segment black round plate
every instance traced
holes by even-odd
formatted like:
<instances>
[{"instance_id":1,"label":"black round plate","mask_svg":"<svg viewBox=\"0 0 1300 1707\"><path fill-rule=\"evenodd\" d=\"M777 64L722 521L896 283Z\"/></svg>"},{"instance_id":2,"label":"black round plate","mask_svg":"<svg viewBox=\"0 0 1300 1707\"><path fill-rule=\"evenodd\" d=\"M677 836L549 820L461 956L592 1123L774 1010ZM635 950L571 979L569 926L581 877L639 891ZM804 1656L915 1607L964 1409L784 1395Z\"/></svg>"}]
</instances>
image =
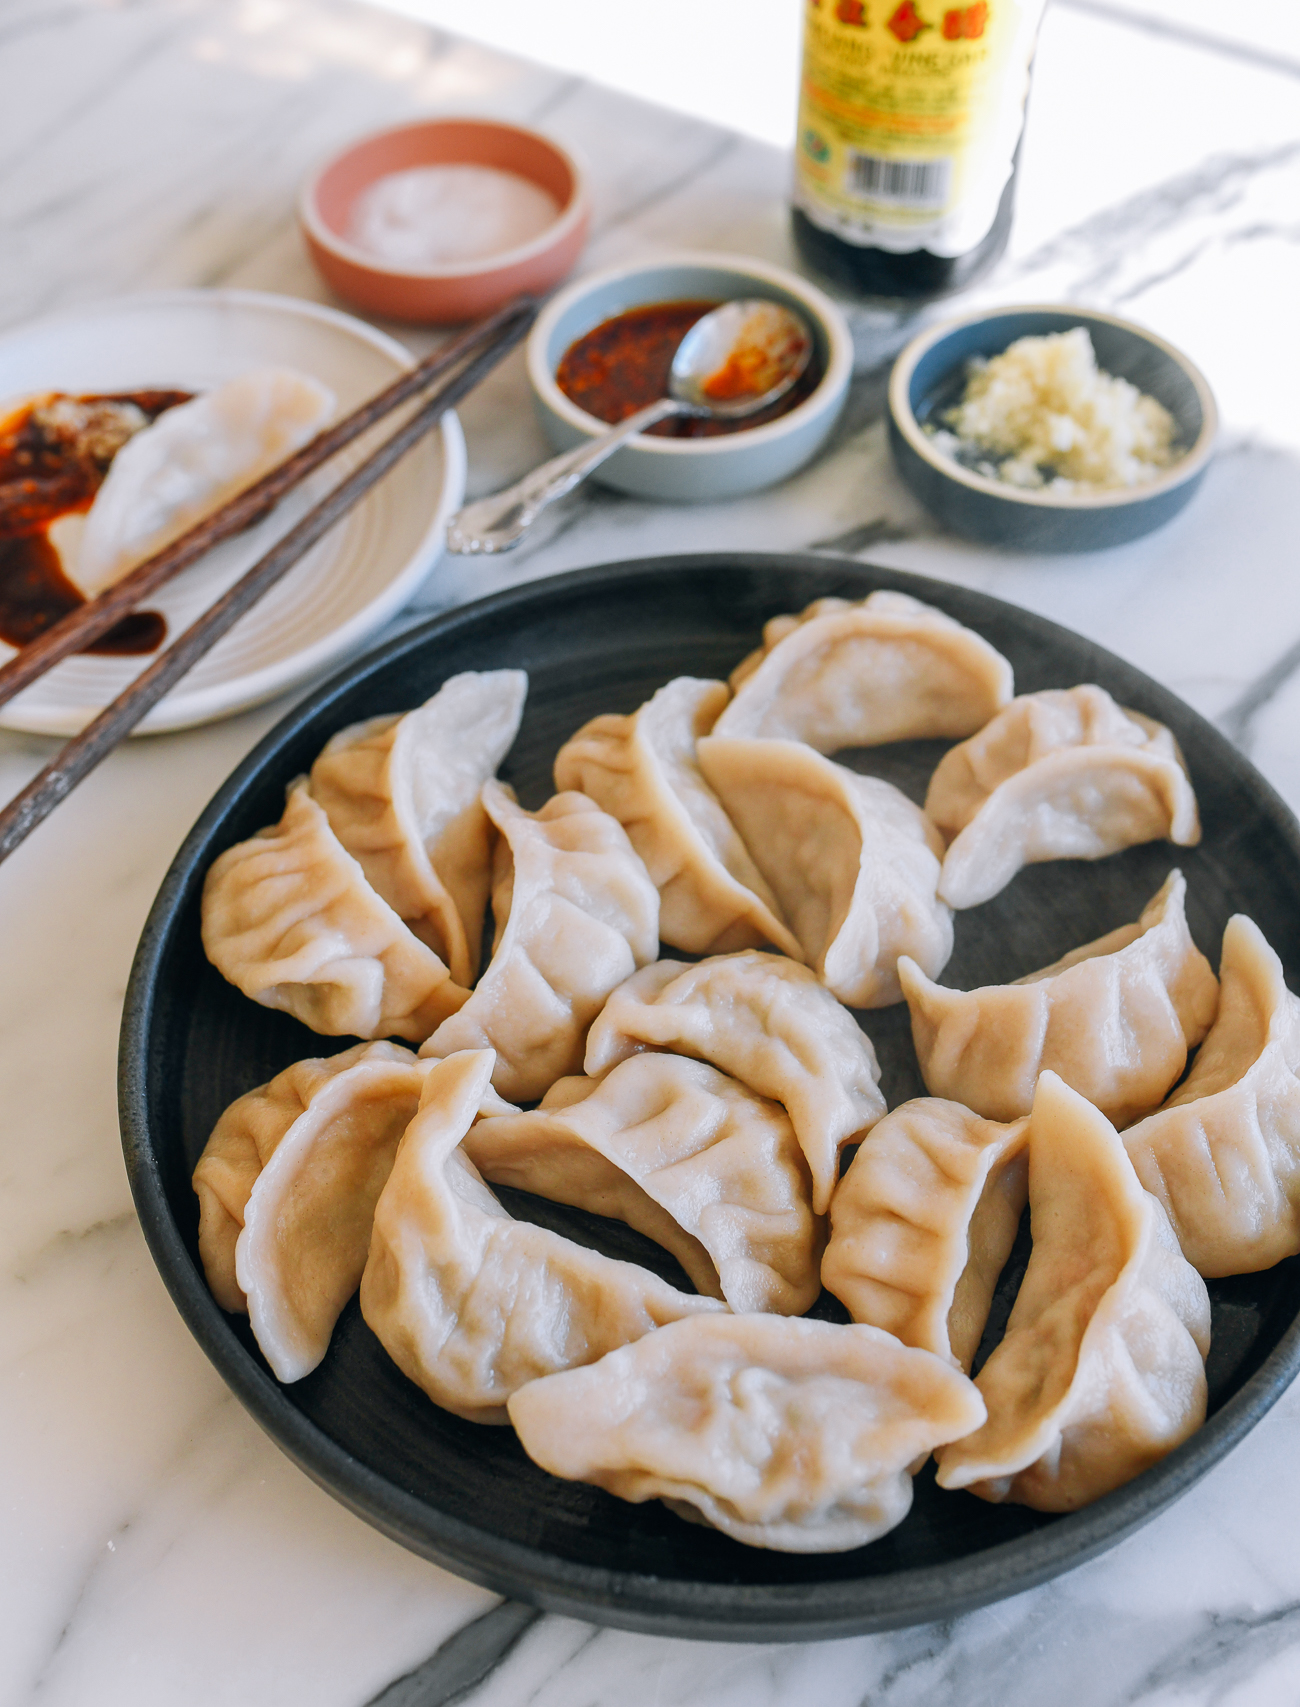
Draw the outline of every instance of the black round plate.
<instances>
[{"instance_id":1,"label":"black round plate","mask_svg":"<svg viewBox=\"0 0 1300 1707\"><path fill-rule=\"evenodd\" d=\"M764 620L830 594L859 598L882 586L918 595L980 632L1013 661L1018 691L1093 682L1173 728L1186 756L1203 813L1204 841L1191 851L1153 843L1098 863L1063 862L1026 869L995 901L957 916L956 950L944 979L957 987L1012 979L1135 917L1176 861L1187 872L1189 917L1198 942L1216 965L1222 927L1233 910L1249 911L1289 968L1300 966L1300 830L1279 797L1223 738L1177 698L1120 660L1068 631L989 597L902 573L822 557L752 555L657 558L590 569L500 594L422 624L343 671L277 726L221 789L180 850L146 923L127 995L119 1065L124 1150L139 1214L156 1262L189 1328L243 1403L306 1473L386 1534L472 1580L551 1610L640 1631L711 1638L809 1640L944 1618L1043 1581L1114 1544L1187 1489L1269 1409L1300 1365L1300 1258L1260 1274L1214 1282L1209 1422L1157 1468L1079 1513L1057 1518L939 1490L923 1471L911 1514L890 1536L855 1552L806 1557L750 1549L675 1517L657 1502L634 1507L588 1487L554 1480L529 1462L510 1429L471 1425L437 1408L396 1370L350 1304L320 1369L288 1388L271 1377L243 1320L223 1315L209 1295L198 1261L191 1170L221 1109L296 1059L345 1047L244 999L205 962L198 933L201 883L216 854L279 817L285 786L343 724L420 703L454 672L522 666L532 681L522 731L502 772L530 808L547 798L554 751L583 721L600 712L632 710L673 675L724 676L758 640ZM903 1006L862 1016L881 1057L889 1105L923 1092ZM671 1276L672 1262L628 1230L569 1210L511 1199L513 1205L612 1254L637 1257ZM886 777L920 800L942 743L906 743L844 755L849 764ZM1011 1262L996 1314L1003 1321L1019 1265Z\"/></svg>"}]
</instances>

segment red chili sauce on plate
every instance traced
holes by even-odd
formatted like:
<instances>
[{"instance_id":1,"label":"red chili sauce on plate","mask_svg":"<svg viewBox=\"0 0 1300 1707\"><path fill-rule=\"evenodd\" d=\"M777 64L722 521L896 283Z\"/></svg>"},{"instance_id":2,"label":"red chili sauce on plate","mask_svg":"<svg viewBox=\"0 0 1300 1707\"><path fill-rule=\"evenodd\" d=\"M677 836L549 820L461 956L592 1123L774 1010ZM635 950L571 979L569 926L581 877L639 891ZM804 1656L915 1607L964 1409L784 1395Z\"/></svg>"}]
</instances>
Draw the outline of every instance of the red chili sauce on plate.
<instances>
[{"instance_id":1,"label":"red chili sauce on plate","mask_svg":"<svg viewBox=\"0 0 1300 1707\"><path fill-rule=\"evenodd\" d=\"M0 421L0 639L17 649L27 645L87 599L66 573L48 527L60 517L89 509L116 452L135 431L193 395L183 391L154 389L128 393L76 397L57 393L36 399ZM84 650L96 654L137 655L157 650L166 635L166 623L160 612L132 612Z\"/></svg>"},{"instance_id":2,"label":"red chili sauce on plate","mask_svg":"<svg viewBox=\"0 0 1300 1707\"><path fill-rule=\"evenodd\" d=\"M569 399L595 418L611 424L620 422L644 406L668 395L669 372L678 346L690 327L719 304L713 301L677 301L638 307L603 322L574 342L564 354L556 371L556 384ZM650 435L680 438L701 438L744 431L774 420L792 411L812 393L823 375L816 354L788 394L753 415L733 420L685 417L670 418L647 429Z\"/></svg>"}]
</instances>

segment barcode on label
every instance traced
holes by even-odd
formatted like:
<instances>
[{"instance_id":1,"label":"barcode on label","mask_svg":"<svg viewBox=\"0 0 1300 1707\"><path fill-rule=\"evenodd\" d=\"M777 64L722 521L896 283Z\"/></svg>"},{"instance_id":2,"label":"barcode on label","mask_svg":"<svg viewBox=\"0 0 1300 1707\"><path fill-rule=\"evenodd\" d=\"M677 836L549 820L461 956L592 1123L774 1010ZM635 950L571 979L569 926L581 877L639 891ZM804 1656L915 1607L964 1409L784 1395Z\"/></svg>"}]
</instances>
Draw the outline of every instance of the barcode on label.
<instances>
[{"instance_id":1,"label":"barcode on label","mask_svg":"<svg viewBox=\"0 0 1300 1707\"><path fill-rule=\"evenodd\" d=\"M915 208L942 208L948 197L952 163L950 159L908 160L879 157L849 148L847 155L846 191L851 194Z\"/></svg>"}]
</instances>

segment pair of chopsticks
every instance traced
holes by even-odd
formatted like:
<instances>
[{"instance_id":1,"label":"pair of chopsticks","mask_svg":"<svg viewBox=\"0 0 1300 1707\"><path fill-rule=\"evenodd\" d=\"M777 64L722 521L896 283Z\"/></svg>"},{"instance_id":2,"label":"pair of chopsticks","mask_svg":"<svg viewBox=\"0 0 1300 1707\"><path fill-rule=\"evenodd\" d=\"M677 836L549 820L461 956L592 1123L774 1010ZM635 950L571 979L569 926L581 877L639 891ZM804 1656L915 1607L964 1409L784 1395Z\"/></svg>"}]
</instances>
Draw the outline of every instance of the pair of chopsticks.
<instances>
[{"instance_id":1,"label":"pair of chopsticks","mask_svg":"<svg viewBox=\"0 0 1300 1707\"><path fill-rule=\"evenodd\" d=\"M462 333L353 412L86 604L75 609L0 667L0 705L7 701L57 662L91 644L154 591L217 544L261 520L294 486L408 400L437 384L418 411L279 540L47 765L0 813L0 861L6 858L213 645L295 565L525 335L536 315L537 303L522 297Z\"/></svg>"}]
</instances>

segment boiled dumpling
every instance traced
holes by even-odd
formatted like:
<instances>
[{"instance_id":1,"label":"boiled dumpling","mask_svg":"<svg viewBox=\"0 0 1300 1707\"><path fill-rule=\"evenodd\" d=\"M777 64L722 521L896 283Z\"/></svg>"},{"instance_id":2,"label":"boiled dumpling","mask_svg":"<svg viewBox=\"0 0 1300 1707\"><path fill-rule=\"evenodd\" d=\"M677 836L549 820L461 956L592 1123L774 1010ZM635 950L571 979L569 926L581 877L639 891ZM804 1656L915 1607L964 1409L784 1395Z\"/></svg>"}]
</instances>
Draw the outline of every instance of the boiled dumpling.
<instances>
[{"instance_id":1,"label":"boiled dumpling","mask_svg":"<svg viewBox=\"0 0 1300 1707\"><path fill-rule=\"evenodd\" d=\"M219 1119L194 1170L193 1185L200 1202L199 1251L211 1291L223 1309L248 1314L259 1345L280 1381L296 1381L320 1363L341 1310L358 1285L368 1252L374 1205L390 1171L399 1140L418 1106L422 1083L432 1066L396 1044L361 1043L333 1058L300 1061L232 1104Z\"/></svg>"},{"instance_id":2,"label":"boiled dumpling","mask_svg":"<svg viewBox=\"0 0 1300 1707\"><path fill-rule=\"evenodd\" d=\"M844 1003L860 1007L881 1007L902 999L897 974L898 956L907 953L935 977L947 962L953 945L952 914L936 893L944 845L926 815L890 783L856 774L795 741L734 739L713 736L698 742L700 765L772 889L803 950L822 982Z\"/></svg>"},{"instance_id":3,"label":"boiled dumpling","mask_svg":"<svg viewBox=\"0 0 1300 1707\"><path fill-rule=\"evenodd\" d=\"M202 939L207 956L224 977L261 1005L286 1011L319 1033L370 1038L394 1035L419 1043L468 999L468 991L450 979L448 968L368 885L361 867L338 841L302 777L290 787L281 823L222 853L208 873L202 899Z\"/></svg>"},{"instance_id":4,"label":"boiled dumpling","mask_svg":"<svg viewBox=\"0 0 1300 1707\"><path fill-rule=\"evenodd\" d=\"M435 1031L423 1052L443 1057L459 1050L490 1047L498 1052L494 1081L498 1092L516 1102L536 1101L558 1078L581 1069L586 1031L612 990L657 955L658 894L620 825L581 793L556 794L538 813L525 812L499 783L489 782L483 790L484 809L501 834L496 851L492 898L496 935L491 962L466 1005Z\"/></svg>"},{"instance_id":5,"label":"boiled dumpling","mask_svg":"<svg viewBox=\"0 0 1300 1707\"><path fill-rule=\"evenodd\" d=\"M926 1087L936 1097L950 1098L993 1120L1008 1121L1029 1112L1039 1072L1050 1068L1121 1128L1157 1106L1185 1068L1188 1050L1201 1042L1214 1016L1218 998L1217 979L1190 937L1184 911L1185 879L1175 870L1136 922L1072 951L1054 964L1008 985L957 991L935 985L909 958L899 961L900 981L911 1012L913 1038Z\"/></svg>"},{"instance_id":6,"label":"boiled dumpling","mask_svg":"<svg viewBox=\"0 0 1300 1707\"><path fill-rule=\"evenodd\" d=\"M909 1466L940 1444L968 1433L983 1420L984 1407L972 1382L945 1363L872 1328L760 1315L697 1318L660 1329L590 1365L532 1383L514 1392L508 1410L526 1451L543 1469L563 1478L593 1483L632 1503L659 1498L680 1514L702 1520L743 1544L796 1553L847 1551L873 1541L903 1521L913 1500Z\"/></svg>"},{"instance_id":7,"label":"boiled dumpling","mask_svg":"<svg viewBox=\"0 0 1300 1707\"><path fill-rule=\"evenodd\" d=\"M885 1114L877 1060L870 1040L808 969L773 954L750 951L689 964L664 960L646 968L614 992L589 1032L584 1070L597 1077L642 1049L663 1049L705 1061L787 1110L812 1175L814 1212L825 1214L837 1175L840 1150L859 1139Z\"/></svg>"},{"instance_id":8,"label":"boiled dumpling","mask_svg":"<svg viewBox=\"0 0 1300 1707\"><path fill-rule=\"evenodd\" d=\"M452 676L423 706L407 714L380 717L343 729L330 740L311 769L310 788L343 846L357 859L372 887L449 967L453 980L468 987L476 977L491 874L491 829L479 795L515 740L529 680L522 670L501 670Z\"/></svg>"},{"instance_id":9,"label":"boiled dumpling","mask_svg":"<svg viewBox=\"0 0 1300 1707\"><path fill-rule=\"evenodd\" d=\"M797 615L774 618L764 626L764 646L741 663L731 678L736 697L719 718L715 731L719 736L786 738L805 741L822 753L907 739L969 736L984 726L1012 697L1013 677L1010 663L977 634L936 609L901 593L881 590L858 602L823 597Z\"/></svg>"},{"instance_id":10,"label":"boiled dumpling","mask_svg":"<svg viewBox=\"0 0 1300 1707\"><path fill-rule=\"evenodd\" d=\"M870 1131L837 1187L831 1206L831 1236L822 1265L823 1284L846 1306L854 1320L893 1333L902 1343L928 1350L968 1372L984 1332L998 1279L1014 1244L1027 1195L1027 1119L1004 1125L984 1119L952 1101L921 1097L897 1107Z\"/></svg>"},{"instance_id":11,"label":"boiled dumpling","mask_svg":"<svg viewBox=\"0 0 1300 1707\"><path fill-rule=\"evenodd\" d=\"M768 943L801 960L801 947L779 915L778 903L698 767L695 742L710 730L730 695L724 683L684 677L669 682L632 716L605 715L586 723L560 750L555 762L556 787L583 791L621 822L660 892L660 936L665 943L691 953L729 952Z\"/></svg>"},{"instance_id":12,"label":"boiled dumpling","mask_svg":"<svg viewBox=\"0 0 1300 1707\"><path fill-rule=\"evenodd\" d=\"M321 1090L360 1065L362 1073L353 1075L352 1083L366 1085L407 1072L415 1088L408 1117L418 1102L418 1086L427 1070L408 1049L387 1042L361 1043L335 1056L297 1061L266 1084L244 1094L223 1111L194 1169L193 1183L200 1207L198 1246L208 1283L218 1303L227 1311L247 1312L247 1299L236 1277L235 1249L251 1192L272 1155Z\"/></svg>"},{"instance_id":13,"label":"boiled dumpling","mask_svg":"<svg viewBox=\"0 0 1300 1707\"><path fill-rule=\"evenodd\" d=\"M1201 835L1196 802L1181 756L1169 730L1141 714L1124 710L1099 686L1085 685L1068 690L1049 690L1017 697L978 734L951 750L934 771L925 810L949 841L938 893L955 909L978 905L998 893L1024 865L1055 859L1100 859L1132 845L1166 837L1178 845L1196 845Z\"/></svg>"},{"instance_id":14,"label":"boiled dumpling","mask_svg":"<svg viewBox=\"0 0 1300 1707\"><path fill-rule=\"evenodd\" d=\"M506 1400L529 1380L593 1360L667 1322L725 1307L711 1299L684 1294L635 1265L604 1257L543 1228L510 1217L460 1147L489 1089L493 1067L491 1050L460 1052L434 1064L425 1081L420 1109L405 1134L390 1176L375 1208L372 1244L360 1287L362 1316L401 1369L439 1405L472 1421L504 1424Z\"/></svg>"},{"instance_id":15,"label":"boiled dumpling","mask_svg":"<svg viewBox=\"0 0 1300 1707\"><path fill-rule=\"evenodd\" d=\"M1161 1109L1124 1133L1124 1143L1142 1184L1164 1205L1186 1257L1201 1274L1212 1277L1262 1270L1300 1251L1300 1002L1286 987L1280 962L1253 921L1240 914L1231 918L1223 935L1219 1013L1187 1077Z\"/></svg>"},{"instance_id":16,"label":"boiled dumpling","mask_svg":"<svg viewBox=\"0 0 1300 1707\"><path fill-rule=\"evenodd\" d=\"M1070 689L1051 689L1021 695L1004 708L978 735L959 744L947 753L932 776L926 810L950 838L971 821L997 787L1029 766L1060 750L1083 746L1123 746L1175 759L1179 753L1170 731L1153 720L1120 707L1105 690L1094 684L1083 684Z\"/></svg>"},{"instance_id":17,"label":"boiled dumpling","mask_svg":"<svg viewBox=\"0 0 1300 1707\"><path fill-rule=\"evenodd\" d=\"M304 445L326 425L335 410L335 395L315 378L288 368L265 368L246 373L162 414L119 449L85 519L72 578L89 598L108 587Z\"/></svg>"},{"instance_id":18,"label":"boiled dumpling","mask_svg":"<svg viewBox=\"0 0 1300 1707\"><path fill-rule=\"evenodd\" d=\"M1053 1073L1043 1073L1029 1120L1029 1201L1033 1242L1029 1264L1002 1339L976 1380L989 1412L984 1427L939 1451L938 1484L948 1489L964 1488L995 1503L1007 1500L1047 1511L1072 1511L1120 1486L1179 1446L1204 1421L1207 1393L1204 1366L1210 1335L1210 1306L1204 1283L1182 1256L1161 1204L1141 1187L1113 1126Z\"/></svg>"},{"instance_id":19,"label":"boiled dumpling","mask_svg":"<svg viewBox=\"0 0 1300 1707\"><path fill-rule=\"evenodd\" d=\"M822 1221L812 1213L810 1172L784 1108L700 1061L659 1053L632 1056L599 1080L576 1076L558 1081L536 1111L480 1121L465 1139L466 1153L486 1179L626 1221L674 1253L700 1292L723 1296L734 1310L802 1314L820 1292L818 1266L825 1236Z\"/></svg>"}]
</instances>

